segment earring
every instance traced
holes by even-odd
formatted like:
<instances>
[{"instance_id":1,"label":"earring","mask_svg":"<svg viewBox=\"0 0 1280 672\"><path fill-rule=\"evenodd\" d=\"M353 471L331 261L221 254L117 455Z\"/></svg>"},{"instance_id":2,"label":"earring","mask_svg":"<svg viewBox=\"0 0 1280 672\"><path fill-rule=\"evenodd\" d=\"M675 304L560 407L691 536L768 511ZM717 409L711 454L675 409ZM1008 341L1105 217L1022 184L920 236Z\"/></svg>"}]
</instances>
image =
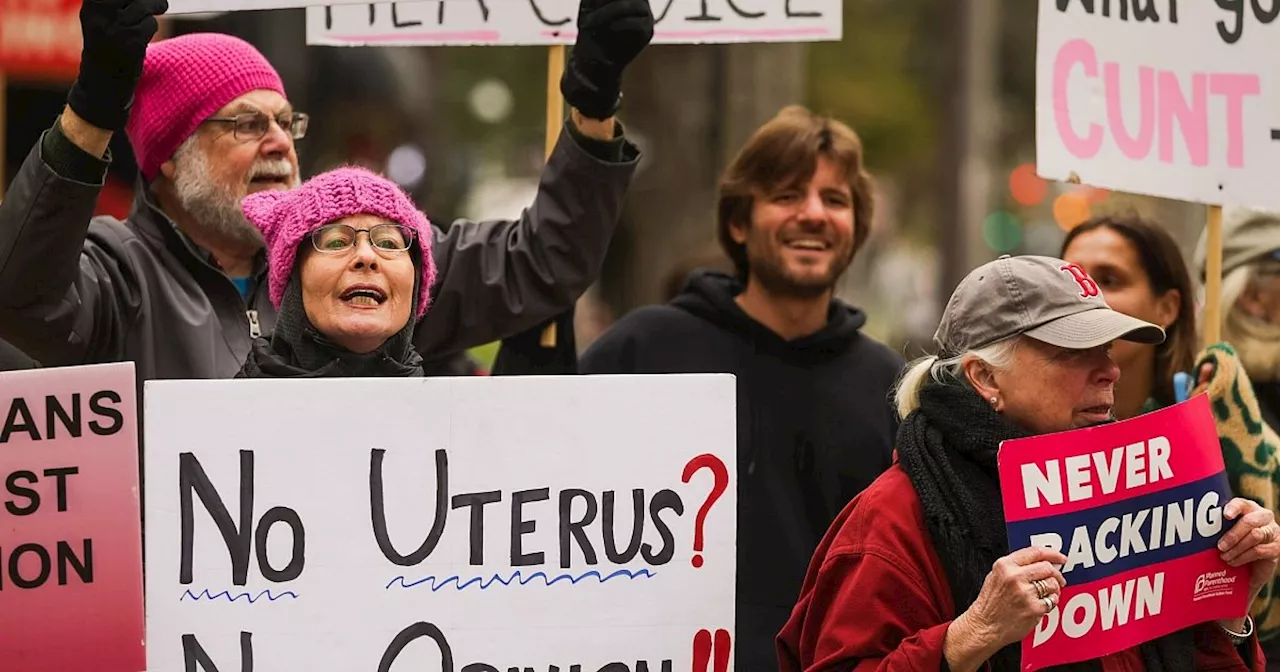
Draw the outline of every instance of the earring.
<instances>
[{"instance_id":1,"label":"earring","mask_svg":"<svg viewBox=\"0 0 1280 672\"><path fill-rule=\"evenodd\" d=\"M989 398L989 403L994 406L996 405L998 401L997 397L993 396Z\"/></svg>"}]
</instances>

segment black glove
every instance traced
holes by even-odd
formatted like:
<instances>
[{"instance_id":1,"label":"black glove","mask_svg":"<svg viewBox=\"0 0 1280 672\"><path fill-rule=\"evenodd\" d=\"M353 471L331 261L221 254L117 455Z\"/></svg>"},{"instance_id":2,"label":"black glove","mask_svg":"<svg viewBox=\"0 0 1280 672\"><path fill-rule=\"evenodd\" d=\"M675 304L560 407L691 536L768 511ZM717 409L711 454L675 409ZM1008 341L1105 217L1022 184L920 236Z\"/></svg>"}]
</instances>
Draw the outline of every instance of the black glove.
<instances>
[{"instance_id":1,"label":"black glove","mask_svg":"<svg viewBox=\"0 0 1280 672\"><path fill-rule=\"evenodd\" d=\"M568 104L589 118L604 119L613 116L620 104L622 75L625 68L652 40L655 23L649 0L581 0L578 19L578 36L560 83L562 93Z\"/></svg>"},{"instance_id":2,"label":"black glove","mask_svg":"<svg viewBox=\"0 0 1280 672\"><path fill-rule=\"evenodd\" d=\"M134 91L141 74L147 46L159 27L155 16L168 10L168 0L83 0L80 12L83 46L78 76L68 95L68 104L75 113L93 126L112 131L120 129L128 118Z\"/></svg>"}]
</instances>

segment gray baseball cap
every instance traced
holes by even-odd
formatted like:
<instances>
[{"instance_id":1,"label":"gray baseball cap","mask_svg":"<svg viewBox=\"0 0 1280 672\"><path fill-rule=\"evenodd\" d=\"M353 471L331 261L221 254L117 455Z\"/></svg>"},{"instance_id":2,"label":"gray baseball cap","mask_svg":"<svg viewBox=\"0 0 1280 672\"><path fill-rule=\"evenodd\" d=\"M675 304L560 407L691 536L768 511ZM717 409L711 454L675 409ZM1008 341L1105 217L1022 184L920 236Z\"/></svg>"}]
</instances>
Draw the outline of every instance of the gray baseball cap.
<instances>
[{"instance_id":1,"label":"gray baseball cap","mask_svg":"<svg viewBox=\"0 0 1280 672\"><path fill-rule=\"evenodd\" d=\"M1077 265L1051 257L1005 255L970 272L954 291L946 307L934 339L941 357L953 357L1021 334L1048 344L1069 349L1090 349L1118 339L1148 344L1160 344L1166 336L1160 327L1113 310L1106 303L1097 284Z\"/></svg>"}]
</instances>

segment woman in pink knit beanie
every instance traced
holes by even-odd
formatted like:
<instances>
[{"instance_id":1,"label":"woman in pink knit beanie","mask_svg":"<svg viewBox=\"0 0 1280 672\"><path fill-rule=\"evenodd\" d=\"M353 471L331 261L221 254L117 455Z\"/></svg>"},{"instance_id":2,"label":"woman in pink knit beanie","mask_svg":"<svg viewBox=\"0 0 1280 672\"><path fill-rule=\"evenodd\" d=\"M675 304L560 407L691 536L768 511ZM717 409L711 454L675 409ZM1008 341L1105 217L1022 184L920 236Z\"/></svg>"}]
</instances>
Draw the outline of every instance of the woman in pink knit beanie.
<instances>
[{"instance_id":1,"label":"woman in pink knit beanie","mask_svg":"<svg viewBox=\"0 0 1280 672\"><path fill-rule=\"evenodd\" d=\"M316 176L292 191L263 191L246 197L241 206L247 218L263 233L269 260L269 294L279 313L272 338L257 340L238 377L339 377L423 375L421 359L411 344L414 325L427 312L436 271L431 254L432 233L426 217L394 182L363 168L343 167Z\"/></svg>"}]
</instances>

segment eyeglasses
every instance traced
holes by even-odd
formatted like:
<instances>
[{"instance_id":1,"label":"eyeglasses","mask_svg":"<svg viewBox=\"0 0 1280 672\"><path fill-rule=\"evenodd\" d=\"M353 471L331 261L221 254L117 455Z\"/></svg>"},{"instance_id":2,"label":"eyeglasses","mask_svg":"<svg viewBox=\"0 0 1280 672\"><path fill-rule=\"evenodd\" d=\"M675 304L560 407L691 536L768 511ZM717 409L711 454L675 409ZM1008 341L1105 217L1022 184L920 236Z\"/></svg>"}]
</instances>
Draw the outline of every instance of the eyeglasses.
<instances>
[{"instance_id":1,"label":"eyeglasses","mask_svg":"<svg viewBox=\"0 0 1280 672\"><path fill-rule=\"evenodd\" d=\"M312 244L317 251L330 254L342 253L351 250L357 243L359 233L366 233L374 249L381 253L397 253L407 251L414 241L414 233L412 229L401 225L388 223L375 225L366 230L355 228L345 224L331 224L320 227L311 234Z\"/></svg>"},{"instance_id":2,"label":"eyeglasses","mask_svg":"<svg viewBox=\"0 0 1280 672\"><path fill-rule=\"evenodd\" d=\"M269 130L273 118L261 112L250 112L228 117L210 117L204 121L232 124L234 136L237 141L244 142L261 139ZM274 117L275 123L295 140L305 137L310 117L306 113L294 112Z\"/></svg>"}]
</instances>

